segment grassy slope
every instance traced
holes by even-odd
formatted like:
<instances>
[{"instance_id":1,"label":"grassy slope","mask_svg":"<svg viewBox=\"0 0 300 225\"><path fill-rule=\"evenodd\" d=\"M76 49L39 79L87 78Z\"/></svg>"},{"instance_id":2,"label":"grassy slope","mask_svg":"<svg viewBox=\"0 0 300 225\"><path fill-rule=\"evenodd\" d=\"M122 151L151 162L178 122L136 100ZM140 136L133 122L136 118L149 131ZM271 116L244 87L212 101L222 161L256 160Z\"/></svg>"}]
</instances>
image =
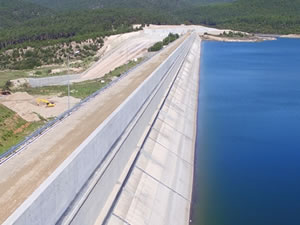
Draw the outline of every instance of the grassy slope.
<instances>
[{"instance_id":1,"label":"grassy slope","mask_svg":"<svg viewBox=\"0 0 300 225\"><path fill-rule=\"evenodd\" d=\"M6 107L4 105L0 104L0 154L4 153L7 149L21 141L24 137L28 136L31 133L38 127L43 123L41 122L36 122L30 123L26 121L20 117L14 112Z\"/></svg>"}]
</instances>

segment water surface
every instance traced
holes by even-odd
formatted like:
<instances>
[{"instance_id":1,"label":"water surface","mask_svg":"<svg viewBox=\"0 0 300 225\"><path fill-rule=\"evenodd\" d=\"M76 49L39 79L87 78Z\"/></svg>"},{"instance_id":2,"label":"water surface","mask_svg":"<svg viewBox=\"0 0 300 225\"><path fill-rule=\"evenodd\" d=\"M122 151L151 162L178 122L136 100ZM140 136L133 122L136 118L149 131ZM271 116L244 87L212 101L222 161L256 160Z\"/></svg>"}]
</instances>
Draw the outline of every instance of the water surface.
<instances>
[{"instance_id":1,"label":"water surface","mask_svg":"<svg viewBox=\"0 0 300 225\"><path fill-rule=\"evenodd\" d=\"M197 225L300 225L300 39L280 39L276 41L271 41L259 43L239 43L205 42L202 45L198 118L198 131L196 151L196 163L194 191L192 211L192 224Z\"/></svg>"}]
</instances>

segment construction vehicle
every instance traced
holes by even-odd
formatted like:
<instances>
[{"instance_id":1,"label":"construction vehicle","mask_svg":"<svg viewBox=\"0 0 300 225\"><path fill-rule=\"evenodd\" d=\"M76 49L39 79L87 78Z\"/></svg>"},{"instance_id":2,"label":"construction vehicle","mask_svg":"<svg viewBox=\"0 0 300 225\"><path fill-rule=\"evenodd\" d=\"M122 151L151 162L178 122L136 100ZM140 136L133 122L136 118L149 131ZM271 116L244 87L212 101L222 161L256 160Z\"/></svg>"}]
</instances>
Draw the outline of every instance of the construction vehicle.
<instances>
[{"instance_id":1,"label":"construction vehicle","mask_svg":"<svg viewBox=\"0 0 300 225\"><path fill-rule=\"evenodd\" d=\"M55 106L54 102L51 102L45 99L41 99L39 97L36 101L38 106L42 103L45 103L46 105L46 107L54 107Z\"/></svg>"},{"instance_id":2,"label":"construction vehicle","mask_svg":"<svg viewBox=\"0 0 300 225\"><path fill-rule=\"evenodd\" d=\"M0 93L0 95L11 95L11 92L8 90L1 90Z\"/></svg>"}]
</instances>

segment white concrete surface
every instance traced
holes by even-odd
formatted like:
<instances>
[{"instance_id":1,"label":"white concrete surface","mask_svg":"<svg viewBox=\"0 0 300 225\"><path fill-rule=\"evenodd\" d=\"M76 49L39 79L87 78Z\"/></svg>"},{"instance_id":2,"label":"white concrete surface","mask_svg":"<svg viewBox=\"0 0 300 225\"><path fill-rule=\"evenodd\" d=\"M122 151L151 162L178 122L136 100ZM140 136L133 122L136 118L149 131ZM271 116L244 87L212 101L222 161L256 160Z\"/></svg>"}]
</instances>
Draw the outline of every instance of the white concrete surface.
<instances>
[{"instance_id":1,"label":"white concrete surface","mask_svg":"<svg viewBox=\"0 0 300 225\"><path fill-rule=\"evenodd\" d=\"M189 218L193 181L193 176L194 154L196 130L196 122L198 98L199 65L200 61L200 40L197 38L165 102L153 126L131 174L111 214L107 224L114 225L128 224L133 225L182 225L189 224Z\"/></svg>"}]
</instances>

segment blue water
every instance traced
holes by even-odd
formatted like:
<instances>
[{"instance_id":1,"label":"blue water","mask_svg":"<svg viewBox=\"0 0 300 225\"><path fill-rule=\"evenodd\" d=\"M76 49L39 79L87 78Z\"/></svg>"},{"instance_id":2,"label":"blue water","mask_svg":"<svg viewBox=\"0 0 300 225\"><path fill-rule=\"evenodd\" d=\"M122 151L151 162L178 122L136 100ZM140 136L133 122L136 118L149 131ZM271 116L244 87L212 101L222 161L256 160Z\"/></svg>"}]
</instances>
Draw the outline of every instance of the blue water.
<instances>
[{"instance_id":1,"label":"blue water","mask_svg":"<svg viewBox=\"0 0 300 225\"><path fill-rule=\"evenodd\" d=\"M198 131L196 151L196 162L192 211L192 224L197 225L300 225L300 39L281 39L277 41L271 41L259 43L239 43L205 42L202 45L198 118Z\"/></svg>"}]
</instances>

